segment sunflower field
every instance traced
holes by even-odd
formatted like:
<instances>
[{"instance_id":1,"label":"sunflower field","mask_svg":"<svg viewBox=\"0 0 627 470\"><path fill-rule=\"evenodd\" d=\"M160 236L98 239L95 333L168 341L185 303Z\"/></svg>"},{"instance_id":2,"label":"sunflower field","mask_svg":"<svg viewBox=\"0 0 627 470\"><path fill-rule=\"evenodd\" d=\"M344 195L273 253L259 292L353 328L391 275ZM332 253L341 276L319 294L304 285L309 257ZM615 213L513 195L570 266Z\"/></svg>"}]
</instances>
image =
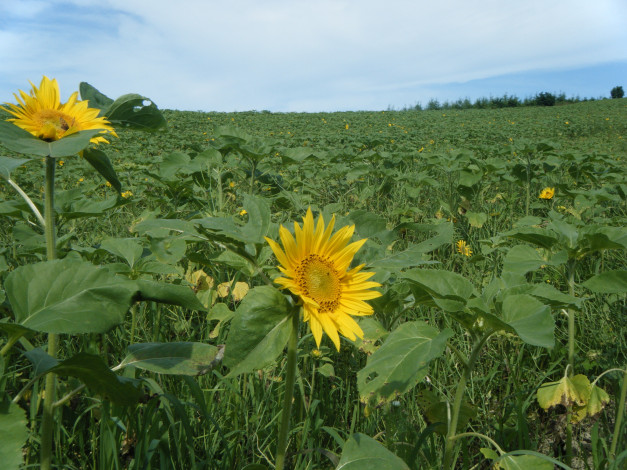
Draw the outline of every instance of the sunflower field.
<instances>
[{"instance_id":1,"label":"sunflower field","mask_svg":"<svg viewBox=\"0 0 627 470\"><path fill-rule=\"evenodd\" d=\"M45 78L0 106L0 459L3 469L339 469L343 470L466 469L618 469L627 466L625 403L627 388L627 229L627 99L599 100L559 106L489 109L315 113L216 113L161 110L147 97L132 93L112 100L86 82L62 104L57 81Z\"/></svg>"}]
</instances>

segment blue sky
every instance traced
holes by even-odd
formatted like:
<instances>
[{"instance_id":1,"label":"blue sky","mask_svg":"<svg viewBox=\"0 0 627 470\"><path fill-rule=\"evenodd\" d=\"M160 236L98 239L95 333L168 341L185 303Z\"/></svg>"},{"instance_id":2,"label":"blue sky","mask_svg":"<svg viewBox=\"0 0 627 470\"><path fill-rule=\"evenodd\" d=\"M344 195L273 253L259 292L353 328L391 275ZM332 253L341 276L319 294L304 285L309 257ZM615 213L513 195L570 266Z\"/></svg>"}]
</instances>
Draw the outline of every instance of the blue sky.
<instances>
[{"instance_id":1,"label":"blue sky","mask_svg":"<svg viewBox=\"0 0 627 470\"><path fill-rule=\"evenodd\" d=\"M510 94L522 98L546 91L581 97L605 97L616 84L627 88L627 2L623 0L439 0L229 0L0 0L0 102L14 101L13 92L30 89L29 80L37 85L44 74L59 81L63 100L85 80L112 98L131 91L150 97L161 108L187 110L218 111L270 110L275 112L397 109L435 99L442 101Z\"/></svg>"}]
</instances>

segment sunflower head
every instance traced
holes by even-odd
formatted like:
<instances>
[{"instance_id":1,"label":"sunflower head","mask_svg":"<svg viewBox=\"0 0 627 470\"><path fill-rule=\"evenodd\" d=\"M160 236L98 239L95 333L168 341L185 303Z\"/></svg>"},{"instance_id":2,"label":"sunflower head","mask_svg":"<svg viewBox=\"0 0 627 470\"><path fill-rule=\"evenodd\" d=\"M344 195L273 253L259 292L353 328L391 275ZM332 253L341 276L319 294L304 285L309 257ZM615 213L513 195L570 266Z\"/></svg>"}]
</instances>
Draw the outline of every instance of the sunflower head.
<instances>
[{"instance_id":1,"label":"sunflower head","mask_svg":"<svg viewBox=\"0 0 627 470\"><path fill-rule=\"evenodd\" d=\"M546 187L540 192L539 197L541 199L549 200L553 198L555 194L555 188L550 187Z\"/></svg>"},{"instance_id":2,"label":"sunflower head","mask_svg":"<svg viewBox=\"0 0 627 470\"><path fill-rule=\"evenodd\" d=\"M462 240L459 240L456 244L457 252L465 256L469 257L472 255L472 251L471 247L467 245L466 241Z\"/></svg>"},{"instance_id":3,"label":"sunflower head","mask_svg":"<svg viewBox=\"0 0 627 470\"><path fill-rule=\"evenodd\" d=\"M61 104L59 89L57 81L44 76L38 88L31 82L31 88L30 95L20 89L19 95L14 94L18 104L5 103L8 107L0 107L15 117L8 120L38 138L49 142L58 140L64 137L83 130L102 129L101 134L108 134L118 137L113 128L105 118L98 116L100 110L88 107L88 101L77 101L78 92L74 92L66 103ZM101 135L91 138L92 143L109 142Z\"/></svg>"},{"instance_id":4,"label":"sunflower head","mask_svg":"<svg viewBox=\"0 0 627 470\"><path fill-rule=\"evenodd\" d=\"M329 336L338 350L340 349L340 334L352 340L358 337L363 338L363 332L352 316L373 315L373 308L364 301L381 296L379 292L371 290L381 284L367 280L376 273L370 272L362 272L363 264L349 269L354 256L367 239L349 243L354 231L354 225L343 227L333 234L335 216L326 227L321 214L315 226L311 209L308 210L302 226L294 222L294 236L283 226L278 230L283 247L273 240L266 238L280 264L279 269L285 276L274 279L276 283L298 296L303 307L304 321L308 322L318 348L324 331Z\"/></svg>"}]
</instances>

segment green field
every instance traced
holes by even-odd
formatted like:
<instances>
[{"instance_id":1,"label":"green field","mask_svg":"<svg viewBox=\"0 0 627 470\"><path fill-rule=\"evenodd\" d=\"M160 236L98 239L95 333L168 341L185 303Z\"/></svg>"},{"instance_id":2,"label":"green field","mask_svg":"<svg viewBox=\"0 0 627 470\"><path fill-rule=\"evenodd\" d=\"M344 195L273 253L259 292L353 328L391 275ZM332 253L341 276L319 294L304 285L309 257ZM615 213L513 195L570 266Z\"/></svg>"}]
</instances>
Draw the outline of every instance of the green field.
<instances>
[{"instance_id":1,"label":"green field","mask_svg":"<svg viewBox=\"0 0 627 470\"><path fill-rule=\"evenodd\" d=\"M39 467L44 379L57 372L53 469L274 469L288 371L288 343L296 298L270 281L280 275L276 259L264 237L279 241L279 227L301 223L308 208L328 222L335 213L335 228L355 224L353 240L368 239L352 262L373 273L382 296L369 301L376 313L358 319L365 338L352 341L342 337L339 353L325 333L319 349L302 317L297 332L296 370L285 469L361 469L490 468L498 460L501 468L624 468L627 461L624 407L627 359L626 295L627 99L610 99L557 106L470 110L315 113L219 113L162 111L168 126L152 133L115 126L119 137L97 147L109 157L56 157L55 197L57 261L47 261L46 235L26 202L10 183L15 182L44 214L44 163L0 144L0 301L0 457L16 467ZM56 359L44 353L51 333L60 340ZM551 199L538 197L544 188L554 188Z\"/></svg>"}]
</instances>

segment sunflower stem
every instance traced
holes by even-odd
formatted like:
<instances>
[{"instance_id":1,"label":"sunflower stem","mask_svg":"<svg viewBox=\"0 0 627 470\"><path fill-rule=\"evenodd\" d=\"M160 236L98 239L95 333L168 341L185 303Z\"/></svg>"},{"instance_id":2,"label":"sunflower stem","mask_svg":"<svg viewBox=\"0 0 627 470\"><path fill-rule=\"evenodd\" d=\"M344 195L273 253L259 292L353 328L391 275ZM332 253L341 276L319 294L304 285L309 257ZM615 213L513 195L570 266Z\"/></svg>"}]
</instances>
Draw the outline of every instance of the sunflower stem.
<instances>
[{"instance_id":1,"label":"sunflower stem","mask_svg":"<svg viewBox=\"0 0 627 470\"><path fill-rule=\"evenodd\" d=\"M462 375L458 383L455 396L446 438L445 449L442 468L446 470L455 468L454 455L457 426L467 382L470 378L476 361L483 346L493 332L489 332L475 342L463 371Z\"/></svg>"},{"instance_id":2,"label":"sunflower stem","mask_svg":"<svg viewBox=\"0 0 627 470\"><path fill-rule=\"evenodd\" d=\"M45 381L45 390L41 428L41 451L40 449L41 470L50 470L52 458L52 438L54 422L54 406L56 391L56 376L52 373L47 373ZM45 224L44 224L47 255L48 261L56 259L56 248L54 214L54 193L55 159L48 156L45 160L46 165L44 194L45 198L44 212L45 216ZM59 340L58 335L53 333L49 333L48 338L48 353L52 358L56 358Z\"/></svg>"},{"instance_id":3,"label":"sunflower stem","mask_svg":"<svg viewBox=\"0 0 627 470\"><path fill-rule=\"evenodd\" d=\"M289 425L296 373L297 359L297 348L299 324L300 313L299 309L294 309L292 313L292 330L288 341L287 362L287 366L285 388L282 415L278 438L275 470L283 470L285 462L285 456L289 431Z\"/></svg>"}]
</instances>

